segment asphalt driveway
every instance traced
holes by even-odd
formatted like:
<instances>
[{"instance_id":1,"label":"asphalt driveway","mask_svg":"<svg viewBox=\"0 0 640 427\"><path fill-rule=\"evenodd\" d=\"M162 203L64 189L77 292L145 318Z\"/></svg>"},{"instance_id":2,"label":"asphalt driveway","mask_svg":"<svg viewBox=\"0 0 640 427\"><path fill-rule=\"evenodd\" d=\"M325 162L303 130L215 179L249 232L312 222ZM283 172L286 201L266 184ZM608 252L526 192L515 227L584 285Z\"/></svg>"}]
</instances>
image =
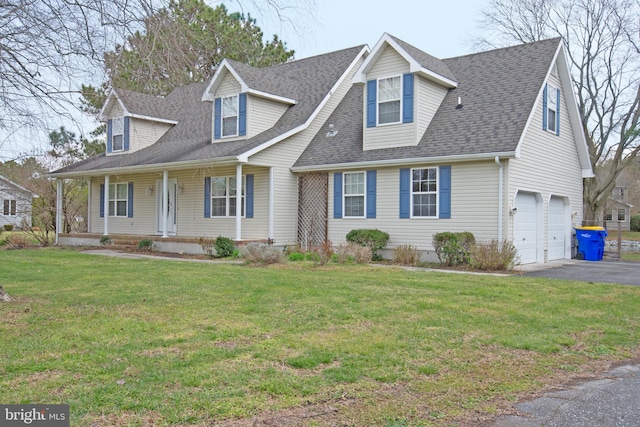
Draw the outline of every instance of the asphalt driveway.
<instances>
[{"instance_id":1,"label":"asphalt driveway","mask_svg":"<svg viewBox=\"0 0 640 427\"><path fill-rule=\"evenodd\" d=\"M529 277L536 277L553 278L598 283L613 283L640 286L640 263L635 262L612 260L604 260L600 261L576 261L572 263L556 267L543 269L538 269L531 271L525 271L523 275Z\"/></svg>"}]
</instances>

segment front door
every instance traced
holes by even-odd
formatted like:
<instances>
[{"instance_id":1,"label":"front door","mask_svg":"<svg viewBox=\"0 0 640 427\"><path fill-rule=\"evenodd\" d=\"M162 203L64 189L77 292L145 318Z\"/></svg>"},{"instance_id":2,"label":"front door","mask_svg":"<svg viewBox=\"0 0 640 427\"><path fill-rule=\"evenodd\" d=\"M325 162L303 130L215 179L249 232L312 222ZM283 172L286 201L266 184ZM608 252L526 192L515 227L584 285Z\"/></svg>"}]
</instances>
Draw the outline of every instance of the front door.
<instances>
[{"instance_id":1,"label":"front door","mask_svg":"<svg viewBox=\"0 0 640 427\"><path fill-rule=\"evenodd\" d=\"M176 229L177 217L176 212L177 200L176 198L177 180L173 179L168 179L167 209L165 213L163 206L164 187L163 189L163 180L156 181L157 195L157 232L162 235L163 229L164 218L166 215L167 221L167 233L171 235L176 235Z\"/></svg>"}]
</instances>

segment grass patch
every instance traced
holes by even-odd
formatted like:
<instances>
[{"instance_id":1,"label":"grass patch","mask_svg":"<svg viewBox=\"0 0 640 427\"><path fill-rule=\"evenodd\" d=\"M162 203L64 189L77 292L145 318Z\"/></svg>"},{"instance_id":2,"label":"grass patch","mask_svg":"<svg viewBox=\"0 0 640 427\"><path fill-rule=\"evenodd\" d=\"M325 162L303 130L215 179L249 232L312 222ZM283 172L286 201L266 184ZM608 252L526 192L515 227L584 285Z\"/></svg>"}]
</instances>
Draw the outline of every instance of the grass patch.
<instances>
[{"instance_id":1,"label":"grass patch","mask_svg":"<svg viewBox=\"0 0 640 427\"><path fill-rule=\"evenodd\" d=\"M320 425L451 425L470 413L492 415L498 402L540 388L546 379L562 373L580 373L584 366L599 360L620 360L636 350L640 332L637 308L640 303L640 288L534 278L452 274L359 266L317 267L304 263L258 268L254 267L104 258L53 249L0 251L0 282L16 302L0 304L0 401L6 403L37 402L71 404L71 425L188 425L215 424L227 419L317 410ZM318 409L329 402L336 411Z\"/></svg>"},{"instance_id":2,"label":"grass patch","mask_svg":"<svg viewBox=\"0 0 640 427\"><path fill-rule=\"evenodd\" d=\"M621 231L621 239L629 241L640 241L640 232L632 231ZM609 229L608 232L607 240L617 240L618 236L618 231L615 225Z\"/></svg>"}]
</instances>

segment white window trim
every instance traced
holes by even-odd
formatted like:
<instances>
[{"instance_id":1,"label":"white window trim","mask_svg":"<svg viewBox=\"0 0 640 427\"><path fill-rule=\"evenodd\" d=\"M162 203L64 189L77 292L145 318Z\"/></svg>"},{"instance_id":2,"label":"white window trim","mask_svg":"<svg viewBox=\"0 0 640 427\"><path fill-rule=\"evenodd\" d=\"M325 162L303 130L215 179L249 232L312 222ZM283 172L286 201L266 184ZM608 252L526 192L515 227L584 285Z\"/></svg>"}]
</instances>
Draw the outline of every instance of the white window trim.
<instances>
[{"instance_id":1,"label":"white window trim","mask_svg":"<svg viewBox=\"0 0 640 427\"><path fill-rule=\"evenodd\" d=\"M109 199L107 202L107 213L109 217L120 218L124 218L128 217L129 207L129 187L128 183L123 183L110 183L109 186L114 186L114 191L111 191L111 188L109 188ZM125 199L117 199L117 186L124 185L127 191ZM125 201L126 207L124 215L117 215L117 202L121 201ZM114 203L114 207L113 216L111 213L111 209L110 209L112 200Z\"/></svg>"},{"instance_id":2,"label":"white window trim","mask_svg":"<svg viewBox=\"0 0 640 427\"><path fill-rule=\"evenodd\" d=\"M18 217L17 200L15 199L3 199L2 210L2 215L8 217ZM5 213L5 209L4 205L7 200L9 203L9 213L7 214ZM11 214L12 208L11 210L12 205L13 205L15 214Z\"/></svg>"},{"instance_id":3,"label":"white window trim","mask_svg":"<svg viewBox=\"0 0 640 427\"><path fill-rule=\"evenodd\" d=\"M235 205L235 200L237 196L237 187L236 190L236 196L230 196L230 179L236 179L236 175L232 176L219 176L211 177L211 183L210 192L211 196L209 201L210 203L210 218L235 218L236 214L232 216L229 214L231 205L230 199L234 198L234 207ZM225 178L226 193L225 196L214 196L213 187L215 178ZM242 218L246 218L246 175L242 175L241 200L241 206ZM226 199L225 211L225 215L214 215L213 199Z\"/></svg>"},{"instance_id":4,"label":"white window trim","mask_svg":"<svg viewBox=\"0 0 640 427\"><path fill-rule=\"evenodd\" d=\"M112 132L111 139L112 137L111 146L111 151L114 152L123 152L124 150L124 130L125 124L124 115L123 117L119 117L115 118L112 119ZM117 149L115 147L115 137L120 135L122 137L121 139L122 143L121 148ZM116 126L116 121L121 121L122 125L122 133L117 133L115 132Z\"/></svg>"},{"instance_id":5,"label":"white window trim","mask_svg":"<svg viewBox=\"0 0 640 427\"><path fill-rule=\"evenodd\" d=\"M342 182L342 210L343 208L342 217L345 219L366 219L367 203L367 175L365 171L361 171L359 172L344 172ZM346 175L348 175L359 174L363 175L364 181L364 189L362 194L346 194ZM359 216L350 216L346 214L346 197L359 197L361 196L363 197L363 215Z\"/></svg>"},{"instance_id":6,"label":"white window trim","mask_svg":"<svg viewBox=\"0 0 640 427\"><path fill-rule=\"evenodd\" d=\"M551 107L550 100L553 100L553 104L557 104L557 92L559 89L551 84L547 84L547 111L545 112L547 116L546 131L556 134L556 129L557 125L556 120L559 108L559 105L555 105L555 109ZM554 121L550 120L549 110L553 110L555 114L554 115ZM553 123L553 129L551 129L551 123ZM553 96L549 95L553 92Z\"/></svg>"},{"instance_id":7,"label":"white window trim","mask_svg":"<svg viewBox=\"0 0 640 427\"><path fill-rule=\"evenodd\" d=\"M627 217L626 210L627 209L621 208L620 208L616 210L617 216L617 221L620 222L625 222ZM623 219L620 219L620 213L624 214L623 215Z\"/></svg>"},{"instance_id":8,"label":"white window trim","mask_svg":"<svg viewBox=\"0 0 640 427\"><path fill-rule=\"evenodd\" d=\"M402 74L398 74L400 75L395 75L379 78L376 81L376 127L383 126L402 124L403 110L403 78ZM380 80L386 80L395 78L399 76L400 86L400 95L398 99L400 107L399 120L395 122L380 123L380 114L379 107L381 102L380 100ZM396 100L387 100L382 102L391 102Z\"/></svg>"},{"instance_id":9,"label":"white window trim","mask_svg":"<svg viewBox=\"0 0 640 427\"><path fill-rule=\"evenodd\" d=\"M439 198L440 193L439 189L440 183L440 172L439 167L435 166L427 166L421 167L411 168L410 173L410 219L423 219L428 220L439 219L439 207L440 203ZM434 216L414 216L414 195L419 194L431 194L434 192L417 192L417 193L413 191L413 172L416 170L422 170L425 169L435 169L436 173L436 188L435 192L436 198L436 211Z\"/></svg>"},{"instance_id":10,"label":"white window trim","mask_svg":"<svg viewBox=\"0 0 640 427\"><path fill-rule=\"evenodd\" d=\"M220 134L220 138L230 138L239 136L239 94L234 95L226 96L221 97L221 102L220 127L221 125ZM224 121L225 117L235 117L236 119L235 134L224 135ZM236 112L236 116L225 116L224 101L225 99L234 98L235 96Z\"/></svg>"}]
</instances>

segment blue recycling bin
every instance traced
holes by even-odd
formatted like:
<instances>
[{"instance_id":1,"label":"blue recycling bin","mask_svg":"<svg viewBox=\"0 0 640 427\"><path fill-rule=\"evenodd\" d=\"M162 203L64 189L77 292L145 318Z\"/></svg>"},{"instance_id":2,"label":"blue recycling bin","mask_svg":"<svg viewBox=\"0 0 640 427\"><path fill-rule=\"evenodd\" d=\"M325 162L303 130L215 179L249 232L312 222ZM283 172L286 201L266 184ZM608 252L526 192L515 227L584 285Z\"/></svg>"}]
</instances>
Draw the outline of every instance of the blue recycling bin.
<instances>
[{"instance_id":1,"label":"blue recycling bin","mask_svg":"<svg viewBox=\"0 0 640 427\"><path fill-rule=\"evenodd\" d=\"M604 254L605 242L606 237L608 234L605 228L589 226L587 227L575 227L577 242L578 240L578 254L581 254L584 260L594 261L598 261L602 260Z\"/></svg>"}]
</instances>

